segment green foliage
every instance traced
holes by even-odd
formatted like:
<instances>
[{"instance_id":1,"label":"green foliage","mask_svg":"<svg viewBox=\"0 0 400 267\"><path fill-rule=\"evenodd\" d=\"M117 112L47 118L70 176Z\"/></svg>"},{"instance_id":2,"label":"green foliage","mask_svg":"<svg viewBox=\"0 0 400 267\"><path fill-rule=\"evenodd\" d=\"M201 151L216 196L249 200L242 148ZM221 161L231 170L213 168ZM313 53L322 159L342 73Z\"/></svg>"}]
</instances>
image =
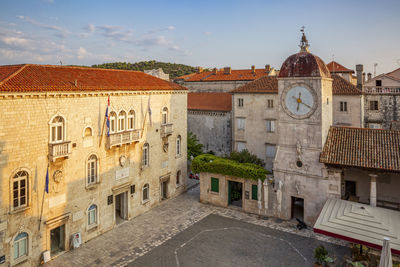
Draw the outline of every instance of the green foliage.
<instances>
[{"instance_id":1,"label":"green foliage","mask_svg":"<svg viewBox=\"0 0 400 267\"><path fill-rule=\"evenodd\" d=\"M366 267L360 262L351 262L352 266L355 267Z\"/></svg>"},{"instance_id":2,"label":"green foliage","mask_svg":"<svg viewBox=\"0 0 400 267\"><path fill-rule=\"evenodd\" d=\"M190 132L188 132L187 143L187 156L190 161L191 157L191 156L196 157L201 154L203 154L203 145L198 142L196 135Z\"/></svg>"},{"instance_id":3,"label":"green foliage","mask_svg":"<svg viewBox=\"0 0 400 267\"><path fill-rule=\"evenodd\" d=\"M192 164L192 170L196 173L206 172L213 173L217 173L232 176L255 180L256 181L260 179L264 181L268 172L264 168L254 164L250 163L240 163L236 161L224 158L222 158L212 155L208 154L200 155L193 159Z\"/></svg>"},{"instance_id":4,"label":"green foliage","mask_svg":"<svg viewBox=\"0 0 400 267\"><path fill-rule=\"evenodd\" d=\"M182 64L170 63L160 62L152 60L150 61L143 61L134 63L120 62L108 63L93 65L91 66L96 68L115 69L119 69L128 70L141 71L155 69L162 68L164 72L170 75L171 80L177 77L185 75L196 72L198 68Z\"/></svg>"},{"instance_id":5,"label":"green foliage","mask_svg":"<svg viewBox=\"0 0 400 267\"><path fill-rule=\"evenodd\" d=\"M265 166L265 162L263 160L259 158L255 155L252 154L246 149L239 152L235 151L231 152L231 154L226 158L242 163L252 163L260 166L263 167Z\"/></svg>"},{"instance_id":6,"label":"green foliage","mask_svg":"<svg viewBox=\"0 0 400 267\"><path fill-rule=\"evenodd\" d=\"M328 252L325 248L325 247L321 245L316 248L315 247L314 253L314 257L318 264L321 264L325 262L328 257Z\"/></svg>"}]
</instances>

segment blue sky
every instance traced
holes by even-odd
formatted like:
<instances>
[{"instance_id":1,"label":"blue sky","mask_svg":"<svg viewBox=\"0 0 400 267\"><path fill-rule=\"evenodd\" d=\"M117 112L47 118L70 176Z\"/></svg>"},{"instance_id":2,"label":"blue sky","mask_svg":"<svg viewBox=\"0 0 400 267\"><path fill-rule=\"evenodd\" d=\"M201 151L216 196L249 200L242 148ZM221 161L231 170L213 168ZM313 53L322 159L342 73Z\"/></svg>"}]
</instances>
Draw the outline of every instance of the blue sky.
<instances>
[{"instance_id":1,"label":"blue sky","mask_svg":"<svg viewBox=\"0 0 400 267\"><path fill-rule=\"evenodd\" d=\"M298 51L300 36L300 27L304 25L310 45L311 52L319 56L327 63L331 61L334 54L335 60L349 68L354 68L355 64L364 64L366 71L373 72L373 63L378 63L377 74L390 71L400 66L400 1L396 0L373 1L369 0L293 1L210 0L194 1L160 1L44 0L0 0L0 64L34 63L45 64L73 64L88 65L107 62L119 61L134 62L144 60L155 60L187 64L195 66L214 67L250 68L251 64L261 68L267 64L279 69L285 58Z\"/></svg>"}]
</instances>

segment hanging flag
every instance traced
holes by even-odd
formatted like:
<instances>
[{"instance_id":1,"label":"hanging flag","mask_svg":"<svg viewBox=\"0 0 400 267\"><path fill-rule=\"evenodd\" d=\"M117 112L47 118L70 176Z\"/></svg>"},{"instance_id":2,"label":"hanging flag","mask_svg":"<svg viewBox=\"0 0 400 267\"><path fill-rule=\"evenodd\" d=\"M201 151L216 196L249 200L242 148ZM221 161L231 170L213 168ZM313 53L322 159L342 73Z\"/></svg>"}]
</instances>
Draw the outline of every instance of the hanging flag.
<instances>
[{"instance_id":1,"label":"hanging flag","mask_svg":"<svg viewBox=\"0 0 400 267\"><path fill-rule=\"evenodd\" d=\"M148 108L149 118L150 124L152 127L152 121L151 117L152 113L150 105L150 97L149 95L148 102Z\"/></svg>"},{"instance_id":2,"label":"hanging flag","mask_svg":"<svg viewBox=\"0 0 400 267\"><path fill-rule=\"evenodd\" d=\"M48 193L49 191L49 177L48 166L47 168L46 178L45 187L45 192Z\"/></svg>"},{"instance_id":3,"label":"hanging flag","mask_svg":"<svg viewBox=\"0 0 400 267\"><path fill-rule=\"evenodd\" d=\"M105 115L106 119L107 131L107 136L109 136L110 130L110 121L108 112L110 104L110 98L108 95L108 102Z\"/></svg>"}]
</instances>

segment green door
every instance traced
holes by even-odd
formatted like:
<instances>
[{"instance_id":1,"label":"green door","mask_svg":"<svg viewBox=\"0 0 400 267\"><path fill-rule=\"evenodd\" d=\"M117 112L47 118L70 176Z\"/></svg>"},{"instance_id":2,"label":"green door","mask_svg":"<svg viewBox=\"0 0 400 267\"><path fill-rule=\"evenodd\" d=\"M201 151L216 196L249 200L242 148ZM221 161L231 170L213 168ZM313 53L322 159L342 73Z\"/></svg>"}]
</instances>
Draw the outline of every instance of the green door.
<instances>
[{"instance_id":1,"label":"green door","mask_svg":"<svg viewBox=\"0 0 400 267\"><path fill-rule=\"evenodd\" d=\"M228 182L228 205L230 205L232 201L231 192L232 191L231 188L231 183L233 182L229 181Z\"/></svg>"}]
</instances>

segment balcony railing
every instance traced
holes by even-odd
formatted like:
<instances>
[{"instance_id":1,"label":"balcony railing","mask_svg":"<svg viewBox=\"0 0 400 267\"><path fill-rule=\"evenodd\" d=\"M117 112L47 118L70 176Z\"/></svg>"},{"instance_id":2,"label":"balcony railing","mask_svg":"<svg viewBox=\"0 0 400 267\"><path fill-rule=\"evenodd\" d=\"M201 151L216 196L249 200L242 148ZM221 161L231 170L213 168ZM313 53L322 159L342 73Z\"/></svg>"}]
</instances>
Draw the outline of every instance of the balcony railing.
<instances>
[{"instance_id":1,"label":"balcony railing","mask_svg":"<svg viewBox=\"0 0 400 267\"><path fill-rule=\"evenodd\" d=\"M400 87L396 86L386 86L382 87L374 86L364 86L364 92L370 94L400 94Z\"/></svg>"},{"instance_id":2,"label":"balcony railing","mask_svg":"<svg viewBox=\"0 0 400 267\"><path fill-rule=\"evenodd\" d=\"M139 142L140 136L140 131L141 130L138 129L134 130L129 130L122 132L114 133L110 133L110 134L107 138L107 145L108 149L112 148L114 146L119 146L125 144L130 144L135 142Z\"/></svg>"},{"instance_id":3,"label":"balcony railing","mask_svg":"<svg viewBox=\"0 0 400 267\"><path fill-rule=\"evenodd\" d=\"M49 157L50 161L54 161L58 158L68 157L71 151L70 145L71 141L64 141L66 142L58 143L49 143Z\"/></svg>"},{"instance_id":4,"label":"balcony railing","mask_svg":"<svg viewBox=\"0 0 400 267\"><path fill-rule=\"evenodd\" d=\"M172 134L173 133L173 129L172 128L173 124L171 123L169 124L162 124L161 127L161 133L162 137L166 137Z\"/></svg>"}]
</instances>

